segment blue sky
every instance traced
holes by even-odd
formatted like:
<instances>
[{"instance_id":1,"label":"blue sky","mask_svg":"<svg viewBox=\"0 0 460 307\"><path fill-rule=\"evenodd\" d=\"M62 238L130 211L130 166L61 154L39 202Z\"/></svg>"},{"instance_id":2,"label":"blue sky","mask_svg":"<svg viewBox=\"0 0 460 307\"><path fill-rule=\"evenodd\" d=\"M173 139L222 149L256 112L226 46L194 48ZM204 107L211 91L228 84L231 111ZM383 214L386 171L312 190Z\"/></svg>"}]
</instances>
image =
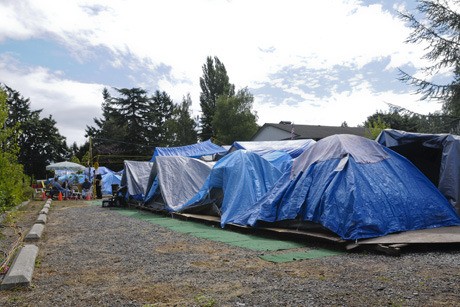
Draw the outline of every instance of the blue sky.
<instances>
[{"instance_id":1,"label":"blue sky","mask_svg":"<svg viewBox=\"0 0 460 307\"><path fill-rule=\"evenodd\" d=\"M396 80L398 67L414 73L427 64L421 58L424 53L423 45L408 45L403 42L411 30L396 16L396 10L414 10L415 1L375 1L333 0L324 1L264 0L169 0L159 1L137 0L130 1L114 0L48 0L34 1L0 0L0 82L8 85L31 100L32 109L43 109L43 117L52 114L62 135L66 137L69 145L74 142L80 145L85 141L84 132L85 126L94 124L93 118L101 115L102 89L141 87L152 93L156 90L166 91L178 104L187 93L191 93L193 115L199 115L199 79L207 56L217 56L226 66L230 81L238 88L248 87L255 97L254 109L258 115L258 124L292 121L296 124L327 125L340 125L344 120L351 126L361 125L368 116L379 110L388 110L386 103L396 104L420 113L434 112L442 107L437 102L421 101L412 88Z\"/></svg>"}]
</instances>

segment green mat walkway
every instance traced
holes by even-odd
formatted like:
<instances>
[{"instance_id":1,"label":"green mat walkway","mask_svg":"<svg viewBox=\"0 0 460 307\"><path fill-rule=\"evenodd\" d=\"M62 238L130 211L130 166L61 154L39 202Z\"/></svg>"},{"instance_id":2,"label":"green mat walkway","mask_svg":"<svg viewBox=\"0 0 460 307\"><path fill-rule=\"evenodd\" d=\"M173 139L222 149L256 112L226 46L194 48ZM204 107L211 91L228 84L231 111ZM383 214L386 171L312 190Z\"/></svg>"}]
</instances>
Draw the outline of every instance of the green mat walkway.
<instances>
[{"instance_id":1,"label":"green mat walkway","mask_svg":"<svg viewBox=\"0 0 460 307\"><path fill-rule=\"evenodd\" d=\"M254 235L244 234L223 229L196 222L180 220L154 213L130 208L112 208L121 215L146 221L169 229L181 233L186 233L201 238L219 242L225 243L230 245L257 251L269 251L271 252L303 248L307 247L304 243L281 240ZM315 249L311 250L287 252L288 253L266 254L260 256L263 260L274 262L286 262L307 259L311 259L342 254L343 252L339 251L322 249ZM102 204L94 201L92 205Z\"/></svg>"}]
</instances>

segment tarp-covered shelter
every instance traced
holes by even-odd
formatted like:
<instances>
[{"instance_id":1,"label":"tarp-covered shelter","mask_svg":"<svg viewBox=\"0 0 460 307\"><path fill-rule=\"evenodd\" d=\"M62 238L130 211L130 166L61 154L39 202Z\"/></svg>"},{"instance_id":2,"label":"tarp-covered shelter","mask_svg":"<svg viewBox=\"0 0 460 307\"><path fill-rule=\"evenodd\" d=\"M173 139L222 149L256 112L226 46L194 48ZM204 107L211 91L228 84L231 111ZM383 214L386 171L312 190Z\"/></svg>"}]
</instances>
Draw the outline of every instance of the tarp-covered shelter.
<instances>
[{"instance_id":1,"label":"tarp-covered shelter","mask_svg":"<svg viewBox=\"0 0 460 307\"><path fill-rule=\"evenodd\" d=\"M433 134L411 133L397 130L387 129L382 131L377 138L377 142L395 151L404 156L420 169L438 188L442 193L456 209L460 214L460 136L449 134Z\"/></svg>"},{"instance_id":2,"label":"tarp-covered shelter","mask_svg":"<svg viewBox=\"0 0 460 307\"><path fill-rule=\"evenodd\" d=\"M149 193L146 197L145 205L154 209L172 212L177 211L180 205L185 203L194 196L200 189L211 171L214 162L206 162L199 159L186 157L174 156L157 156L151 171L150 179L152 182L149 188Z\"/></svg>"},{"instance_id":3,"label":"tarp-covered shelter","mask_svg":"<svg viewBox=\"0 0 460 307\"><path fill-rule=\"evenodd\" d=\"M148 184L151 171L153 166L153 162L138 161L134 161L124 160L124 169L120 185L127 188L127 192L126 196L135 200L142 202L148 190Z\"/></svg>"},{"instance_id":4,"label":"tarp-covered shelter","mask_svg":"<svg viewBox=\"0 0 460 307\"><path fill-rule=\"evenodd\" d=\"M181 146L175 147L156 147L153 155L150 161L155 162L157 157L162 157L169 156L178 157L201 158L205 156L224 155L228 150L211 142L211 140L207 140L207 141L190 145ZM147 184L148 188L143 200L145 204L151 204L154 199L159 197L161 192L157 190L159 185L159 180L157 177L157 167L152 167L150 176ZM172 176L174 174L169 174ZM161 165L158 167L162 167Z\"/></svg>"},{"instance_id":5,"label":"tarp-covered shelter","mask_svg":"<svg viewBox=\"0 0 460 307\"><path fill-rule=\"evenodd\" d=\"M285 152L289 154L292 158L295 158L301 154L313 144L316 142L311 139L301 139L299 140L293 140L271 141L235 141L229 150L229 153L237 150L242 149L250 151L258 154L262 156L268 154L279 151Z\"/></svg>"},{"instance_id":6,"label":"tarp-covered shelter","mask_svg":"<svg viewBox=\"0 0 460 307\"><path fill-rule=\"evenodd\" d=\"M220 212L222 226L229 223L239 223L238 217L248 212L256 202L266 194L278 180L282 176L282 172L277 169L274 165L255 153L243 150L238 150L227 155L216 163L206 181L197 194L186 203L176 209L183 211L187 211L193 208L197 208L203 205L207 205L210 201L217 202L218 211ZM215 199L213 197L213 190L221 191L221 193L214 193Z\"/></svg>"},{"instance_id":7,"label":"tarp-covered shelter","mask_svg":"<svg viewBox=\"0 0 460 307\"><path fill-rule=\"evenodd\" d=\"M211 139L203 142L190 145L175 147L156 147L153 155L150 161L154 161L156 156L180 156L198 158L204 156L211 156L217 154L223 154L228 150L211 142Z\"/></svg>"},{"instance_id":8,"label":"tarp-covered shelter","mask_svg":"<svg viewBox=\"0 0 460 307\"><path fill-rule=\"evenodd\" d=\"M102 175L102 185L101 189L103 195L112 195L112 186L115 185L120 185L121 183L121 179L122 175L119 174L114 172L106 172L106 173Z\"/></svg>"},{"instance_id":9,"label":"tarp-covered shelter","mask_svg":"<svg viewBox=\"0 0 460 307\"><path fill-rule=\"evenodd\" d=\"M308 221L317 223L339 235L342 239L353 240L381 236L395 232L455 225L460 225L460 219L448 201L430 181L407 159L374 141L353 135L335 135L319 141L297 158L293 165L290 180L283 176L267 194L253 206L251 210L236 218L240 224L254 225L259 221L272 222L288 220Z\"/></svg>"}]
</instances>

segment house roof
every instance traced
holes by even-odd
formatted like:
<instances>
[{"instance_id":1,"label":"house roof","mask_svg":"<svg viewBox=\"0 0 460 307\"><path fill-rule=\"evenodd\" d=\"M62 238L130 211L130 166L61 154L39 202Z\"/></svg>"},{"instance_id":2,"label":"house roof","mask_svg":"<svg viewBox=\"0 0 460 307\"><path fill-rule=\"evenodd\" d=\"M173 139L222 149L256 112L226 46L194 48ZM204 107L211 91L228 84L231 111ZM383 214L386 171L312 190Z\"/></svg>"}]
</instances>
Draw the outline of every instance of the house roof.
<instances>
[{"instance_id":1,"label":"house roof","mask_svg":"<svg viewBox=\"0 0 460 307\"><path fill-rule=\"evenodd\" d=\"M252 139L253 139L265 128L270 126L284 131L290 133L293 131L294 135L294 139L311 139L318 140L332 135L339 134L348 134L361 136L365 136L367 129L363 127L340 127L332 126L310 125L299 125L295 124L293 125L289 122L282 122L278 124L270 123L265 123L257 132Z\"/></svg>"}]
</instances>

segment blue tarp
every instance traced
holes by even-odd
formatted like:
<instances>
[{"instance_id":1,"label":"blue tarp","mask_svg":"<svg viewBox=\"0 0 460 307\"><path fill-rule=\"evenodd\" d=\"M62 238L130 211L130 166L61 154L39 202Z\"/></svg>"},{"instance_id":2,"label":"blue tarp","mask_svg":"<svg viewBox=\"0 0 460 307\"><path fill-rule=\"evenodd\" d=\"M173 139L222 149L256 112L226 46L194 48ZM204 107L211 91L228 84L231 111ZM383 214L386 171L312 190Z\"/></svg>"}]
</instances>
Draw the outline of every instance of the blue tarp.
<instances>
[{"instance_id":1,"label":"blue tarp","mask_svg":"<svg viewBox=\"0 0 460 307\"><path fill-rule=\"evenodd\" d=\"M188 202L176 209L183 210L189 207L192 207L202 201L208 196L211 189L218 188L222 189L224 196L221 207L221 222L222 228L225 224L232 223L239 223L238 218L252 208L255 203L266 194L282 175L280 171L265 159L254 153L243 150L238 150L224 157L216 163L206 181L200 191Z\"/></svg>"},{"instance_id":2,"label":"blue tarp","mask_svg":"<svg viewBox=\"0 0 460 307\"><path fill-rule=\"evenodd\" d=\"M433 134L413 133L391 129L387 129L382 131L377 138L377 142L394 150L400 152L400 149L404 149L404 155L414 162L424 172L436 172L435 177L438 177L438 182L434 182L438 187L441 192L457 210L460 214L460 136L449 134ZM425 148L440 149L440 158L433 157L426 152ZM433 162L438 159L440 160L439 165Z\"/></svg>"},{"instance_id":3,"label":"blue tarp","mask_svg":"<svg viewBox=\"0 0 460 307\"><path fill-rule=\"evenodd\" d=\"M106 172L102 177L102 185L101 189L103 195L112 195L112 185L116 184L120 186L122 175L112 172Z\"/></svg>"},{"instance_id":4,"label":"blue tarp","mask_svg":"<svg viewBox=\"0 0 460 307\"><path fill-rule=\"evenodd\" d=\"M156 147L153 155L150 161L154 161L156 156L178 156L198 158L203 156L207 156L217 154L222 154L226 152L226 149L211 142L211 140L207 140L207 141L195 144L185 146L175 147Z\"/></svg>"},{"instance_id":5,"label":"blue tarp","mask_svg":"<svg viewBox=\"0 0 460 307\"><path fill-rule=\"evenodd\" d=\"M253 225L260 221L272 222L286 220L297 220L316 222L336 233L343 239L352 240L381 236L395 232L455 225L460 225L460 219L454 209L434 185L411 163L405 158L373 141L361 137L349 135L335 135L319 141L303 154L297 158L293 165L290 180L286 174L276 183L272 190L253 206L251 214L245 213L237 218L242 225Z\"/></svg>"},{"instance_id":6,"label":"blue tarp","mask_svg":"<svg viewBox=\"0 0 460 307\"><path fill-rule=\"evenodd\" d=\"M293 158L297 157L315 143L315 141L310 139L301 139L299 140L291 140L269 141L235 141L229 150L231 152L242 149L250 151L263 156L264 155L279 151L287 153Z\"/></svg>"},{"instance_id":7,"label":"blue tarp","mask_svg":"<svg viewBox=\"0 0 460 307\"><path fill-rule=\"evenodd\" d=\"M286 172L290 172L292 166L293 160L291 156L287 153L282 151L274 151L262 155L261 157L269 162L274 166L280 171L283 173Z\"/></svg>"}]
</instances>

